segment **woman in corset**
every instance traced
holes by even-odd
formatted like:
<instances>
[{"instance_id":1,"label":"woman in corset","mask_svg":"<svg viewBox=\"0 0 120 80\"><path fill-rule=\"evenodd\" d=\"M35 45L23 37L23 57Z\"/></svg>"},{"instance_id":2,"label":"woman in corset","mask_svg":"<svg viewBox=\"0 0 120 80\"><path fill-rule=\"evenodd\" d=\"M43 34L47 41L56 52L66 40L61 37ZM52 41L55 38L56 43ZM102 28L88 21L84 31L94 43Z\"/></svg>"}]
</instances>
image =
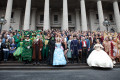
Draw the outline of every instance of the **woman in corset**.
<instances>
[{"instance_id":1,"label":"woman in corset","mask_svg":"<svg viewBox=\"0 0 120 80\"><path fill-rule=\"evenodd\" d=\"M95 67L108 68L113 68L113 64L112 60L109 56L103 49L104 48L100 43L99 39L96 40L97 42L94 47L94 49L90 55L87 60L88 65L91 67Z\"/></svg>"}]
</instances>

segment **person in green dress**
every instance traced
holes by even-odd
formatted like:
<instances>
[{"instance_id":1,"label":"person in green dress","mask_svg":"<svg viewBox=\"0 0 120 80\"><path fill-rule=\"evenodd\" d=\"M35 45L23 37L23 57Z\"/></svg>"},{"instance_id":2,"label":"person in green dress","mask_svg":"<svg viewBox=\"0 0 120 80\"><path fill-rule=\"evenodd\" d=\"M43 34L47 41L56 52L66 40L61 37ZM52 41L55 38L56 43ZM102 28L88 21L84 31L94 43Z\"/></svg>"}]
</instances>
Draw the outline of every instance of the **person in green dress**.
<instances>
[{"instance_id":1,"label":"person in green dress","mask_svg":"<svg viewBox=\"0 0 120 80\"><path fill-rule=\"evenodd\" d=\"M21 31L19 29L17 32L17 36L21 36Z\"/></svg>"},{"instance_id":2,"label":"person in green dress","mask_svg":"<svg viewBox=\"0 0 120 80\"><path fill-rule=\"evenodd\" d=\"M18 44L20 41L20 36L16 35L14 38L16 44Z\"/></svg>"},{"instance_id":3,"label":"person in green dress","mask_svg":"<svg viewBox=\"0 0 120 80\"><path fill-rule=\"evenodd\" d=\"M42 55L42 59L44 62L48 59L48 55L49 49L48 45L49 39L48 41L48 36L45 36L45 39L43 39L43 44Z\"/></svg>"},{"instance_id":4,"label":"person in green dress","mask_svg":"<svg viewBox=\"0 0 120 80\"><path fill-rule=\"evenodd\" d=\"M20 61L22 61L22 57L21 56L23 52L23 39L22 37L20 41L17 45L18 48L17 49L13 54L13 56L16 56L14 57Z\"/></svg>"},{"instance_id":5,"label":"person in green dress","mask_svg":"<svg viewBox=\"0 0 120 80\"><path fill-rule=\"evenodd\" d=\"M28 64L31 60L32 62L32 39L31 41L29 37L31 36L27 35L26 34L26 38L23 43L24 44L23 47L23 51L22 58L25 63L26 64Z\"/></svg>"},{"instance_id":6,"label":"person in green dress","mask_svg":"<svg viewBox=\"0 0 120 80\"><path fill-rule=\"evenodd\" d=\"M34 36L33 35L34 31L32 30L29 31L30 39Z\"/></svg>"},{"instance_id":7,"label":"person in green dress","mask_svg":"<svg viewBox=\"0 0 120 80\"><path fill-rule=\"evenodd\" d=\"M71 35L67 43L68 45L68 47L67 58L70 59L72 58L72 54L70 46L71 45L72 37Z\"/></svg>"}]
</instances>

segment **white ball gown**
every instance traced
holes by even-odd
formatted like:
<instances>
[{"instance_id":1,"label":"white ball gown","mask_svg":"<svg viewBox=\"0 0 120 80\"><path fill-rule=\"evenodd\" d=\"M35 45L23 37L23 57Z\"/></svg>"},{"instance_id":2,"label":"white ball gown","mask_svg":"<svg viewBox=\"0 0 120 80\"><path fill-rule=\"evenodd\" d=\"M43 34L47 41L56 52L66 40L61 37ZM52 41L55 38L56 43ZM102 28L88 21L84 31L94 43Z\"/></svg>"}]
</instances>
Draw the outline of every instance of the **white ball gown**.
<instances>
[{"instance_id":1,"label":"white ball gown","mask_svg":"<svg viewBox=\"0 0 120 80\"><path fill-rule=\"evenodd\" d=\"M61 43L56 43L55 46L56 44L55 52L54 50L53 62L53 66L64 65L66 65L67 62L66 61L63 50L61 47Z\"/></svg>"},{"instance_id":2,"label":"white ball gown","mask_svg":"<svg viewBox=\"0 0 120 80\"><path fill-rule=\"evenodd\" d=\"M106 52L102 50L103 46L101 44L97 44L94 46L95 50L93 50L87 60L88 65L91 67L95 67L108 68L113 68L113 64L112 60Z\"/></svg>"}]
</instances>

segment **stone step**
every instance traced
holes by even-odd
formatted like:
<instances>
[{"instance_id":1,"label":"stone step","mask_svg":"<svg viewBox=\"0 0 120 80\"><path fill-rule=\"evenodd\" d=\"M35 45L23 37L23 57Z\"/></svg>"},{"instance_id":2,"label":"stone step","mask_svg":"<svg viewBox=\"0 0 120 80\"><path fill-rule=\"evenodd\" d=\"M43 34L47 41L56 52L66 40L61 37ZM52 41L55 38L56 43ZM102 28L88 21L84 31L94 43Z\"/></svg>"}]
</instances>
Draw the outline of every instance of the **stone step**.
<instances>
[{"instance_id":1,"label":"stone step","mask_svg":"<svg viewBox=\"0 0 120 80\"><path fill-rule=\"evenodd\" d=\"M91 69L91 67L87 66L63 66L59 67L47 66L0 66L0 70L72 70L85 69ZM113 68L120 68L120 66L116 66Z\"/></svg>"},{"instance_id":2,"label":"stone step","mask_svg":"<svg viewBox=\"0 0 120 80\"><path fill-rule=\"evenodd\" d=\"M31 64L18 63L1 63L0 66L33 66L32 62ZM89 66L87 64L79 63L73 63L75 64L68 63L67 66ZM40 63L39 66L48 66L48 65L44 63Z\"/></svg>"},{"instance_id":3,"label":"stone step","mask_svg":"<svg viewBox=\"0 0 120 80\"><path fill-rule=\"evenodd\" d=\"M75 63L73 64L69 63L65 66L58 67L60 66L56 67L50 66L44 63L42 63L39 65L33 65L32 63L30 64L23 64L23 62L13 61L9 61L5 63L4 62L0 63L0 70L70 70L83 69L89 69L92 68L87 65L88 64L79 63ZM120 68L120 63L117 63L114 68Z\"/></svg>"},{"instance_id":4,"label":"stone step","mask_svg":"<svg viewBox=\"0 0 120 80\"><path fill-rule=\"evenodd\" d=\"M8 62L1 61L1 63L24 63L20 61L6 61ZM119 62L115 64L120 64L120 62ZM74 64L79 64L75 62ZM85 64L83 63L78 63L81 64ZM43 62L42 61L42 63L43 63Z\"/></svg>"},{"instance_id":5,"label":"stone step","mask_svg":"<svg viewBox=\"0 0 120 80\"><path fill-rule=\"evenodd\" d=\"M24 62L18 61L8 61L5 63L22 63ZM4 63L4 61L1 61L1 63Z\"/></svg>"},{"instance_id":6,"label":"stone step","mask_svg":"<svg viewBox=\"0 0 120 80\"><path fill-rule=\"evenodd\" d=\"M8 62L3 63L5 62L1 62L0 65L1 66L24 66L26 65L22 62L14 61L6 61ZM89 66L85 63L73 63L75 64L68 63L67 66ZM45 63L40 63L40 66L49 66ZM25 64L28 66L33 66L33 64L31 63L29 64ZM115 64L118 65L120 65L120 63Z\"/></svg>"},{"instance_id":7,"label":"stone step","mask_svg":"<svg viewBox=\"0 0 120 80\"><path fill-rule=\"evenodd\" d=\"M11 66L0 66L0 70L69 70L82 69L89 69L91 67L87 66L64 66L60 67L46 66L13 66L15 67Z\"/></svg>"},{"instance_id":8,"label":"stone step","mask_svg":"<svg viewBox=\"0 0 120 80\"><path fill-rule=\"evenodd\" d=\"M73 70L84 69L88 69L92 68L87 65L81 65L83 64L79 65L81 64L77 65L69 65L71 64L64 66L57 66L59 67L50 66L46 65L48 66L44 65L38 65L34 66L29 64L30 65L9 65L5 66L7 65L3 65L1 66L0 64L0 70ZM115 68L120 68L120 65L116 65L116 66L113 67Z\"/></svg>"}]
</instances>

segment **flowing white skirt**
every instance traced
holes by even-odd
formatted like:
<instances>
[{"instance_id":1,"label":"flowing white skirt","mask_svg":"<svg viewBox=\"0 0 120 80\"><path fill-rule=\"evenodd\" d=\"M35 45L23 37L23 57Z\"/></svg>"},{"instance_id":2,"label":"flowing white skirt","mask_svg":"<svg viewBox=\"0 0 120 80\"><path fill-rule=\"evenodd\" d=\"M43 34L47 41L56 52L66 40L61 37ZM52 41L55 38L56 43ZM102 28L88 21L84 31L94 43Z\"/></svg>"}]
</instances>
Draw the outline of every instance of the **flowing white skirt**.
<instances>
[{"instance_id":1,"label":"flowing white skirt","mask_svg":"<svg viewBox=\"0 0 120 80\"><path fill-rule=\"evenodd\" d=\"M105 51L101 50L97 51L98 50L93 50L89 57L88 56L87 62L90 67L96 67L109 68L113 68L113 64L112 60Z\"/></svg>"}]
</instances>

